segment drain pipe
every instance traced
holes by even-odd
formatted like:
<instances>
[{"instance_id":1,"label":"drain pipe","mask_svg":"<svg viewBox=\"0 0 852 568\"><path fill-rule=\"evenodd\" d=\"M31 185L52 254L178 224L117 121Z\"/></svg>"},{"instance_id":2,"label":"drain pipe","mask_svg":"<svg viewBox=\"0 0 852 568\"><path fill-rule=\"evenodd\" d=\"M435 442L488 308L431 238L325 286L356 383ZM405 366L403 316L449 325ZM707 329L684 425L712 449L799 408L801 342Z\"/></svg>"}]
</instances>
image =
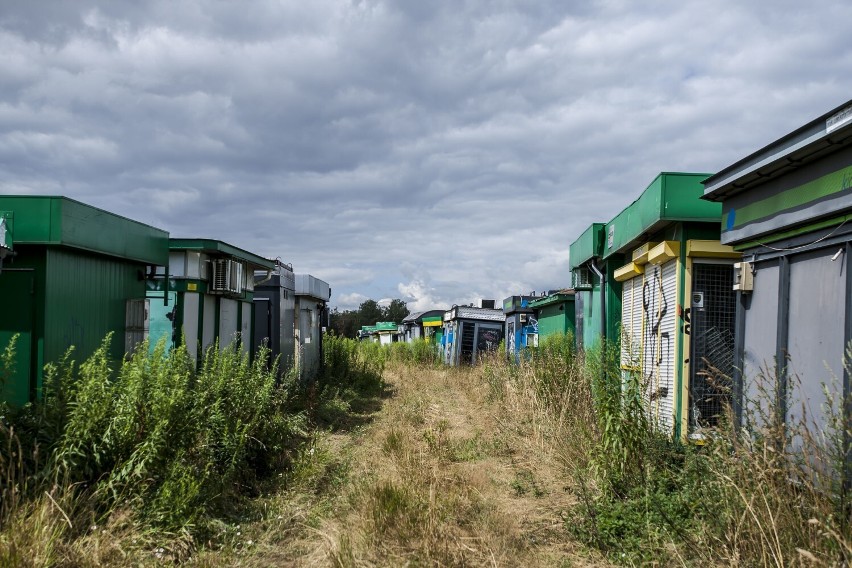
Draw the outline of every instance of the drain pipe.
<instances>
[{"instance_id":1,"label":"drain pipe","mask_svg":"<svg viewBox=\"0 0 852 568\"><path fill-rule=\"evenodd\" d=\"M601 334L605 342L607 338L606 325L606 282L603 274L595 263L594 259L589 261L589 265L592 270L599 279L601 283L601 288L600 292L601 300Z\"/></svg>"}]
</instances>

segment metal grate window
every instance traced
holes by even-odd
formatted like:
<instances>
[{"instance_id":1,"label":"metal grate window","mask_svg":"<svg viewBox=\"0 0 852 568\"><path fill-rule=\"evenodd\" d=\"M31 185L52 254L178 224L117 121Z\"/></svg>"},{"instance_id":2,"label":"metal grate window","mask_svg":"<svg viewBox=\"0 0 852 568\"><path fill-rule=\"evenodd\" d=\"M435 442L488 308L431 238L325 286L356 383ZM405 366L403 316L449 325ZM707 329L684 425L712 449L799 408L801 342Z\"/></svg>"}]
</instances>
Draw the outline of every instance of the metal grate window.
<instances>
[{"instance_id":1,"label":"metal grate window","mask_svg":"<svg viewBox=\"0 0 852 568\"><path fill-rule=\"evenodd\" d=\"M710 427L718 425L720 418L731 401L731 379L733 372L733 358L736 303L736 293L733 289L733 267L728 264L693 264L693 288L691 302L691 367L689 393L690 428Z\"/></svg>"}]
</instances>

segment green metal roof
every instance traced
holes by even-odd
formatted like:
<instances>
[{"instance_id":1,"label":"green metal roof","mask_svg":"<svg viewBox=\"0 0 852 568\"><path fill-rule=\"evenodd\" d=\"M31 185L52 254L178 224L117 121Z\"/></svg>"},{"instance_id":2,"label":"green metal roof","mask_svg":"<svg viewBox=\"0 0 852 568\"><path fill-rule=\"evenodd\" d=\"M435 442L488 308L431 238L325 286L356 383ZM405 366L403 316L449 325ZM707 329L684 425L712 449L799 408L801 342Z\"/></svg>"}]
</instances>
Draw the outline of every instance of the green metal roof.
<instances>
[{"instance_id":1,"label":"green metal roof","mask_svg":"<svg viewBox=\"0 0 852 568\"><path fill-rule=\"evenodd\" d=\"M530 307L535 309L564 302L574 301L575 297L574 293L561 292L561 293L552 294L546 297L534 301L529 304Z\"/></svg>"},{"instance_id":2,"label":"green metal roof","mask_svg":"<svg viewBox=\"0 0 852 568\"><path fill-rule=\"evenodd\" d=\"M0 196L0 211L6 219L15 245L32 245L63 246L150 264L165 265L168 261L168 232L62 196Z\"/></svg>"},{"instance_id":3,"label":"green metal roof","mask_svg":"<svg viewBox=\"0 0 852 568\"><path fill-rule=\"evenodd\" d=\"M636 200L610 221L605 227L602 259L614 254L628 251L640 241L640 237L654 233L672 222L685 221L721 223L722 204L703 201L704 187L701 182L707 178L709 174L699 173L681 173L663 172L658 175Z\"/></svg>"},{"instance_id":4,"label":"green metal roof","mask_svg":"<svg viewBox=\"0 0 852 568\"><path fill-rule=\"evenodd\" d=\"M603 252L604 234L605 223L592 223L570 246L570 251L569 255L570 269L577 268L592 258L601 256Z\"/></svg>"},{"instance_id":5,"label":"green metal roof","mask_svg":"<svg viewBox=\"0 0 852 568\"><path fill-rule=\"evenodd\" d=\"M273 269L275 265L274 261L262 257L242 249L221 241L211 239L189 238L171 238L169 241L169 250L191 250L228 255L266 269Z\"/></svg>"}]
</instances>

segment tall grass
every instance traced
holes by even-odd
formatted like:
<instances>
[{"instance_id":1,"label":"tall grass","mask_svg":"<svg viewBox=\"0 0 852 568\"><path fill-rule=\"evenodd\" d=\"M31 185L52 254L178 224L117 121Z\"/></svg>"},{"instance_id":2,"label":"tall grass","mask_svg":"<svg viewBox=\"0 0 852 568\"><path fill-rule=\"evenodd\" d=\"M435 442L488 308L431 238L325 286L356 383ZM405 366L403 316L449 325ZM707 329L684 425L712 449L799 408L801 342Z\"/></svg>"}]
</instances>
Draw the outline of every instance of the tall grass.
<instances>
[{"instance_id":1,"label":"tall grass","mask_svg":"<svg viewBox=\"0 0 852 568\"><path fill-rule=\"evenodd\" d=\"M603 345L583 353L573 352L573 339L569 336L545 339L538 350L515 366L496 358L483 368L483 378L506 405L526 404L539 423L538 432L556 445L579 501L565 526L573 535L606 552L613 561L629 564L639 563L760 566L815 565L848 565L852 560L850 509L841 485L847 422L842 417L843 401L836 401L827 409L831 426L826 432L816 432L804 421L781 428L769 418L776 415L774 396L769 393L745 406L748 412L761 412L762 416L745 416L744 424L764 424L760 429L744 430L729 415L702 446L686 445L661 435L645 417L640 379L620 370L617 346Z\"/></svg>"},{"instance_id":2,"label":"tall grass","mask_svg":"<svg viewBox=\"0 0 852 568\"><path fill-rule=\"evenodd\" d=\"M278 383L275 366L267 367L268 351L262 350L252 363L236 344L226 348L210 347L197 370L183 346L167 352L162 342L151 351L143 343L128 360L118 363L109 360L109 335L97 351L78 366L73 360L73 349L60 361L45 368L42 398L19 409L6 408L1 426L0 485L4 499L0 520L0 559L9 560L17 551L47 546L45 542L25 543L16 527L49 522L59 530L49 538L79 538L87 527L101 525L118 516L128 516L135 525L179 537L185 544L204 534L210 520L256 490L265 476L286 466L305 433L305 414L292 411L293 380ZM49 565L58 560L48 558L43 564Z\"/></svg>"}]
</instances>

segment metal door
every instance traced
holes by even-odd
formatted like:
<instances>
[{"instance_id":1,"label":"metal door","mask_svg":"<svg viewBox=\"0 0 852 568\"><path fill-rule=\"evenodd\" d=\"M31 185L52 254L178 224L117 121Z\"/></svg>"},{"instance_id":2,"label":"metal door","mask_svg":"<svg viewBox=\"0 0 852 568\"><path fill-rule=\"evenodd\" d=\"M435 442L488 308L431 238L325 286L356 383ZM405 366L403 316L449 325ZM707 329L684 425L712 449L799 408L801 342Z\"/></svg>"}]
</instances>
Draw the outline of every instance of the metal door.
<instances>
[{"instance_id":1,"label":"metal door","mask_svg":"<svg viewBox=\"0 0 852 568\"><path fill-rule=\"evenodd\" d=\"M474 361L475 335L475 324L471 322L462 322L461 327L460 356L460 364L472 365Z\"/></svg>"},{"instance_id":2,"label":"metal door","mask_svg":"<svg viewBox=\"0 0 852 568\"><path fill-rule=\"evenodd\" d=\"M729 264L693 263L693 282L690 306L691 340L689 395L690 428L717 426L720 417L731 400L731 377L733 373L733 357L736 302L736 294L733 288L733 267Z\"/></svg>"}]
</instances>

